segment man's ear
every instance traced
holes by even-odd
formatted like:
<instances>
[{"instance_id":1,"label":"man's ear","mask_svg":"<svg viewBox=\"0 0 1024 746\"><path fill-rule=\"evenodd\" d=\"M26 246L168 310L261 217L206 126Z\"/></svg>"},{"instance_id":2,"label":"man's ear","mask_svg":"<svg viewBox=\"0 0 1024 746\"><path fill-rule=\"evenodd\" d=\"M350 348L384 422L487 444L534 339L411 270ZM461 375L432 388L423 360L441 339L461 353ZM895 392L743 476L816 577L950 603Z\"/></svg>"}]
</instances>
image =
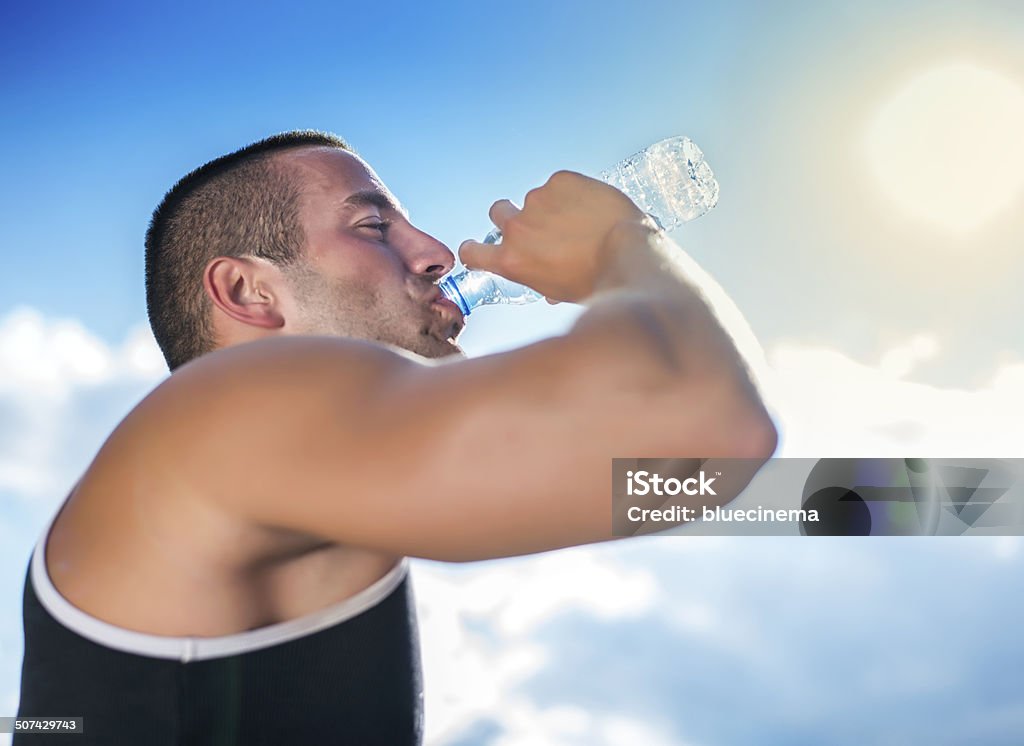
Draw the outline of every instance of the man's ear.
<instances>
[{"instance_id":1,"label":"man's ear","mask_svg":"<svg viewBox=\"0 0 1024 746\"><path fill-rule=\"evenodd\" d=\"M270 329L281 328L285 323L276 288L280 280L280 273L273 265L265 260L248 257L221 257L213 258L207 265L203 274L204 288L214 305L229 317L247 325Z\"/></svg>"}]
</instances>

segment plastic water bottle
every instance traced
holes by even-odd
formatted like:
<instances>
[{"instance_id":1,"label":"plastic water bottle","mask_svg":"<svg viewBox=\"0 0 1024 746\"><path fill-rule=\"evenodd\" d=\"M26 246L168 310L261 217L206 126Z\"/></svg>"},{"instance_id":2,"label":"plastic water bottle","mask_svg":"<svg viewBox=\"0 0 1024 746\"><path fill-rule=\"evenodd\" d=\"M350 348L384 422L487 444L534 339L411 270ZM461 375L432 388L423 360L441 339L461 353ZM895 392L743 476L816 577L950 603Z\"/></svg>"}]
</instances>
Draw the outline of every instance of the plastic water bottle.
<instances>
[{"instance_id":1,"label":"plastic water bottle","mask_svg":"<svg viewBox=\"0 0 1024 746\"><path fill-rule=\"evenodd\" d=\"M719 186L699 147L685 136L677 136L656 143L621 161L611 169L600 174L600 179L623 192L643 211L652 217L662 229L669 231L706 213L718 203ZM520 305L540 300L543 296L526 286L485 271L461 268L445 277L438 285L445 296L459 306L465 316L480 305L499 304ZM497 243L501 238L500 230L494 229L485 238L483 243Z\"/></svg>"}]
</instances>

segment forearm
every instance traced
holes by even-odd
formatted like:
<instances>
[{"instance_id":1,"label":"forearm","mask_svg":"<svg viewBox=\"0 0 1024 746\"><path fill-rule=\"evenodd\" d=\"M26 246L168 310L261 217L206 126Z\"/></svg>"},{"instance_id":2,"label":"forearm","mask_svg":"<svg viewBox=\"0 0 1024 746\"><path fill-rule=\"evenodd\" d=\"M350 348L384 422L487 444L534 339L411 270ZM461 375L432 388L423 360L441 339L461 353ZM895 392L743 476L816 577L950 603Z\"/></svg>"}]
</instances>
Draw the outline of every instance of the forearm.
<instances>
[{"instance_id":1,"label":"forearm","mask_svg":"<svg viewBox=\"0 0 1024 746\"><path fill-rule=\"evenodd\" d=\"M579 318L573 333L614 336L620 351L616 363L630 367L636 375L660 382L666 389L685 388L688 393L703 388L720 392L734 410L749 416L752 422L763 424L774 443L775 435L759 391L765 368L761 349L738 309L716 282L662 232L643 222L622 223L608 235L602 257L602 268L593 294L583 302L588 310Z\"/></svg>"}]
</instances>

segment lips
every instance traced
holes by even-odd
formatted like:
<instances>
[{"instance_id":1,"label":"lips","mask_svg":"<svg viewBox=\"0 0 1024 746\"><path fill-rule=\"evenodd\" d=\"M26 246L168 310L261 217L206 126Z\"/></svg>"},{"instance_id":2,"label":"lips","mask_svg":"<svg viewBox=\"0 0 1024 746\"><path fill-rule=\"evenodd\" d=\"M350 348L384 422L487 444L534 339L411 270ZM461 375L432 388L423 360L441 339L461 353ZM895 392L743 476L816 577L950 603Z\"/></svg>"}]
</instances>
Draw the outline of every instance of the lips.
<instances>
[{"instance_id":1,"label":"lips","mask_svg":"<svg viewBox=\"0 0 1024 746\"><path fill-rule=\"evenodd\" d=\"M453 302L441 293L440 288L433 286L427 298L429 306L440 313L447 319L458 322L460 329L464 324L464 318L460 308Z\"/></svg>"},{"instance_id":2,"label":"lips","mask_svg":"<svg viewBox=\"0 0 1024 746\"><path fill-rule=\"evenodd\" d=\"M454 339L458 337L465 325L464 317L458 306L442 294L436 285L431 288L424 299L432 317L428 327L427 333L443 341L454 343Z\"/></svg>"},{"instance_id":3,"label":"lips","mask_svg":"<svg viewBox=\"0 0 1024 746\"><path fill-rule=\"evenodd\" d=\"M461 322L463 319L463 314L457 305L449 299L443 296L431 302L431 307L438 309L447 314L455 317Z\"/></svg>"}]
</instances>

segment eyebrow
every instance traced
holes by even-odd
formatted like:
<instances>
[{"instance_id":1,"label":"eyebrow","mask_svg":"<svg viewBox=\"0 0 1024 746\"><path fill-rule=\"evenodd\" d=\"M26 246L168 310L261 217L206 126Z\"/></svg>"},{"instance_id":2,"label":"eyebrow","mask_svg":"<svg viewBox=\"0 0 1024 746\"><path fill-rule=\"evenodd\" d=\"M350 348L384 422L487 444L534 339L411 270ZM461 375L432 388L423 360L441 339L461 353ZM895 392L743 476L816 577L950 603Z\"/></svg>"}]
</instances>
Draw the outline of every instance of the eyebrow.
<instances>
[{"instance_id":1,"label":"eyebrow","mask_svg":"<svg viewBox=\"0 0 1024 746\"><path fill-rule=\"evenodd\" d=\"M360 207L372 206L381 209L393 210L408 218L408 212L392 198L386 193L376 190L369 189L355 192L346 198L342 204L343 206Z\"/></svg>"}]
</instances>

